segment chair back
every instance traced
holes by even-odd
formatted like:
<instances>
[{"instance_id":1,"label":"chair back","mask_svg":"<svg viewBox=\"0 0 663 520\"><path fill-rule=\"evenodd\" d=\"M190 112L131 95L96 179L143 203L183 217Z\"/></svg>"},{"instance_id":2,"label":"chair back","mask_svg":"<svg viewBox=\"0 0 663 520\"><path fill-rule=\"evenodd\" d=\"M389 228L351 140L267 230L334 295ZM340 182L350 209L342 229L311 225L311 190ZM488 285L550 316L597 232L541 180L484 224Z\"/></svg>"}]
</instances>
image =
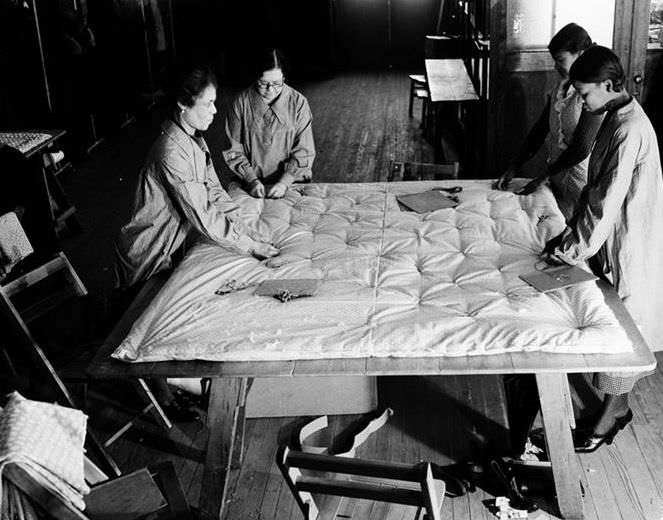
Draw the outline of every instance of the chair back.
<instances>
[{"instance_id":1,"label":"chair back","mask_svg":"<svg viewBox=\"0 0 663 520\"><path fill-rule=\"evenodd\" d=\"M446 486L444 481L433 477L430 463L406 464L379 461L361 460L340 456L315 454L296 451L281 445L277 452L277 464L306 520L316 520L320 514L312 494L334 495L413 506L425 511L425 520L441 520L441 510ZM325 477L305 475L299 470L306 470L325 473ZM347 478L351 474L355 479Z\"/></svg>"}]
</instances>

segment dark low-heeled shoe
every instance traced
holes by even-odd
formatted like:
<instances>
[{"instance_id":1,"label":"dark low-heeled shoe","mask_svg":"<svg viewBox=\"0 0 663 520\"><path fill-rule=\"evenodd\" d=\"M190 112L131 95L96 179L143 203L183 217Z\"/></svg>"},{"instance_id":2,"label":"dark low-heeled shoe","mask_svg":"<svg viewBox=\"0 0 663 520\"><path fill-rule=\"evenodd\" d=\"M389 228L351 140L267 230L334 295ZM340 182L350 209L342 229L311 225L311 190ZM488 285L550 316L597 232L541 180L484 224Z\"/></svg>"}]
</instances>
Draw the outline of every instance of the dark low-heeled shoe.
<instances>
[{"instance_id":1,"label":"dark low-heeled shoe","mask_svg":"<svg viewBox=\"0 0 663 520\"><path fill-rule=\"evenodd\" d=\"M525 510L529 513L536 511L539 507L535 500L522 494L520 490L521 487L515 476L508 473L508 469L503 467L503 462L497 459L490 461L490 467L500 483L503 485L505 494L509 498L510 504L513 508L518 509Z\"/></svg>"},{"instance_id":2,"label":"dark low-heeled shoe","mask_svg":"<svg viewBox=\"0 0 663 520\"><path fill-rule=\"evenodd\" d=\"M603 435L598 435L590 431L585 436L577 436L574 440L574 444L575 452L582 453L590 453L596 451L602 444L611 444L613 441L615 436L630 423L633 417L633 412L629 409L625 415L615 418L615 421L612 427Z\"/></svg>"},{"instance_id":3,"label":"dark low-heeled shoe","mask_svg":"<svg viewBox=\"0 0 663 520\"><path fill-rule=\"evenodd\" d=\"M434 463L431 463L431 467L433 476L435 478L444 480L446 485L445 496L452 498L459 497L465 495L468 489L465 481L460 476L453 474L451 470L452 466L446 468Z\"/></svg>"}]
</instances>

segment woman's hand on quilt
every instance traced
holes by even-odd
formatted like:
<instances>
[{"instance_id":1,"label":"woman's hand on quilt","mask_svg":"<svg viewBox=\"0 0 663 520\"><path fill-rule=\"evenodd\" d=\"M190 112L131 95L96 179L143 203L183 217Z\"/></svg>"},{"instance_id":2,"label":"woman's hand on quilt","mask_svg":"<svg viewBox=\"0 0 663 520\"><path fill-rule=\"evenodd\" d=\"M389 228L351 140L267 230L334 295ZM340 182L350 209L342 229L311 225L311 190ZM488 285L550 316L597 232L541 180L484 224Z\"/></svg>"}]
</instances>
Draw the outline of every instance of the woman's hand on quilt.
<instances>
[{"instance_id":1,"label":"woman's hand on quilt","mask_svg":"<svg viewBox=\"0 0 663 520\"><path fill-rule=\"evenodd\" d=\"M270 187L267 192L267 198L280 198L284 197L288 189L288 184L279 181Z\"/></svg>"},{"instance_id":2,"label":"woman's hand on quilt","mask_svg":"<svg viewBox=\"0 0 663 520\"><path fill-rule=\"evenodd\" d=\"M515 166L510 166L495 182L493 185L494 188L500 190L507 190L512 179L516 176L518 170Z\"/></svg>"},{"instance_id":3,"label":"woman's hand on quilt","mask_svg":"<svg viewBox=\"0 0 663 520\"><path fill-rule=\"evenodd\" d=\"M561 244L563 239L565 235L565 232L560 233L560 234L546 242L546 244L543 251L543 255L553 255L557 247Z\"/></svg>"},{"instance_id":4,"label":"woman's hand on quilt","mask_svg":"<svg viewBox=\"0 0 663 520\"><path fill-rule=\"evenodd\" d=\"M248 252L257 259L262 260L276 256L280 253L279 249L265 242L253 241L253 244L249 247Z\"/></svg>"},{"instance_id":5,"label":"woman's hand on quilt","mask_svg":"<svg viewBox=\"0 0 663 520\"><path fill-rule=\"evenodd\" d=\"M265 198L265 187L259 179L255 179L250 183L249 188L249 193L252 197L257 198Z\"/></svg>"},{"instance_id":6,"label":"woman's hand on quilt","mask_svg":"<svg viewBox=\"0 0 663 520\"><path fill-rule=\"evenodd\" d=\"M547 176L543 175L535 178L518 191L517 190L516 194L521 195L528 195L532 193L537 190L539 186L547 180Z\"/></svg>"},{"instance_id":7,"label":"woman's hand on quilt","mask_svg":"<svg viewBox=\"0 0 663 520\"><path fill-rule=\"evenodd\" d=\"M566 263L553 253L546 253L542 255L542 260L547 264L551 266L558 266L565 265Z\"/></svg>"},{"instance_id":8,"label":"woman's hand on quilt","mask_svg":"<svg viewBox=\"0 0 663 520\"><path fill-rule=\"evenodd\" d=\"M290 254L283 254L270 258L266 259L264 263L267 267L272 268L279 268L292 263L302 260L302 257L298 257Z\"/></svg>"}]
</instances>

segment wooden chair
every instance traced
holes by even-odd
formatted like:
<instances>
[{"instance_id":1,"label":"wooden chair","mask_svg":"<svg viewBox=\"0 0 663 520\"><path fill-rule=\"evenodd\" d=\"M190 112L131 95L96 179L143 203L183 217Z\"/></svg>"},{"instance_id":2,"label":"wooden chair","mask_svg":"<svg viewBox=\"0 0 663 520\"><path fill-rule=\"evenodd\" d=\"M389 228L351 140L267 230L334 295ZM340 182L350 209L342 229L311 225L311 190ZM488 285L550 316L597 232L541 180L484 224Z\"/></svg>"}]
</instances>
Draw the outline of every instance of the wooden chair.
<instances>
[{"instance_id":1,"label":"wooden chair","mask_svg":"<svg viewBox=\"0 0 663 520\"><path fill-rule=\"evenodd\" d=\"M421 126L425 125L428 100L429 98L425 75L415 74L409 75L410 81L410 91L408 111L409 118L413 116L413 104L415 99L421 99L422 104L421 121Z\"/></svg>"},{"instance_id":2,"label":"wooden chair","mask_svg":"<svg viewBox=\"0 0 663 520\"><path fill-rule=\"evenodd\" d=\"M0 280L0 316L13 331L18 343L29 356L35 369L50 383L57 393L56 399L63 405L75 408L79 407L61 378L66 375L69 380L87 381L85 361L74 360L67 366L57 371L29 329L28 324L72 298L86 296L87 290L63 251L57 253L53 258L19 275L13 275L13 271ZM140 394L148 404L141 413L151 411L158 422L168 430L172 425L143 380L139 380L135 383ZM99 459L108 473L120 475L119 469L110 456L105 452L104 447L93 432L88 429L87 441L92 451ZM17 375L7 351L3 349L3 353L14 376ZM114 440L131 425L131 421L110 438ZM20 298L25 301L17 302L18 296L25 296L28 291L27 298ZM55 277L63 275L60 281Z\"/></svg>"},{"instance_id":3,"label":"wooden chair","mask_svg":"<svg viewBox=\"0 0 663 520\"><path fill-rule=\"evenodd\" d=\"M441 510L446 486L444 481L433 477L430 463L409 464L364 460L328 455L314 454L291 450L283 445L277 451L277 464L306 520L316 520L320 514L311 494L320 494L341 496L413 506L418 508L415 518L419 518L420 511L425 511L424 520L441 520ZM359 476L362 481L345 478L308 476L302 473L301 469L319 472Z\"/></svg>"}]
</instances>

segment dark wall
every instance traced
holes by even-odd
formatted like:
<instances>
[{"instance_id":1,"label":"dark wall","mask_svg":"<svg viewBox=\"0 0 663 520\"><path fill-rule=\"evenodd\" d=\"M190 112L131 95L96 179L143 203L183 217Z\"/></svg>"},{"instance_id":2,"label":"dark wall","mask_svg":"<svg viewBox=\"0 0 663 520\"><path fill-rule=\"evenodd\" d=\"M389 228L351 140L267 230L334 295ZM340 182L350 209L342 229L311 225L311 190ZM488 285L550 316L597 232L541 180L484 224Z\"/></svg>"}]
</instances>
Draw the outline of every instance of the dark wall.
<instances>
[{"instance_id":1,"label":"dark wall","mask_svg":"<svg viewBox=\"0 0 663 520\"><path fill-rule=\"evenodd\" d=\"M493 122L496 138L496 151L495 162L491 161L489 166L495 169L490 176L499 176L515 157L529 131L539 117L545 105L547 92L559 81L559 77L555 71L537 70L539 71L511 71L506 74L504 89L499 98L492 101L503 103L503 115L502 120ZM523 166L523 176L530 177L540 175L546 166L546 155L545 146L542 146L538 153Z\"/></svg>"},{"instance_id":2,"label":"dark wall","mask_svg":"<svg viewBox=\"0 0 663 520\"><path fill-rule=\"evenodd\" d=\"M423 68L425 34L434 34L437 21L437 10L440 2L433 0L336 0L334 4L335 20L335 44L337 58L341 67L368 67L377 68L391 65L399 67Z\"/></svg>"},{"instance_id":3,"label":"dark wall","mask_svg":"<svg viewBox=\"0 0 663 520\"><path fill-rule=\"evenodd\" d=\"M257 52L272 47L277 47L283 50L289 61L292 73L297 75L324 74L333 71L331 40L332 21L331 10L331 0L281 0L277 1L263 0L253 0L246 2L226 0L215 5L209 12L215 21L215 32L219 35L215 42L220 59L224 61L224 76L233 83L245 83L253 79L252 63ZM179 40L183 32L175 30ZM180 4L186 2L188 7L188 0L180 0Z\"/></svg>"},{"instance_id":4,"label":"dark wall","mask_svg":"<svg viewBox=\"0 0 663 520\"><path fill-rule=\"evenodd\" d=\"M142 0L36 0L51 106L49 110L31 0L0 0L0 116L0 124L6 128L64 128L77 147L76 154L85 152L101 138L115 132L134 115L149 107L158 96L165 70L174 59L203 58L214 67L222 84L243 85L254 79L251 65L256 52L270 46L280 47L291 61L290 81L325 76L347 69L363 68L406 67L411 70L423 70L424 36L436 29L438 0Z\"/></svg>"},{"instance_id":5,"label":"dark wall","mask_svg":"<svg viewBox=\"0 0 663 520\"><path fill-rule=\"evenodd\" d=\"M425 35L435 32L439 0L252 0L241 2L230 0L219 1L195 0L192 8L187 0L179 0L176 4L176 36L183 46L199 38L199 34L206 31L218 35L212 43L222 50L222 58L226 63L228 76L241 78L247 75L248 63L254 51L269 45L275 45L283 49L289 57L296 73L307 75L324 74L350 68L378 68L392 66L422 68ZM210 29L199 23L195 34L190 39L186 28L195 26L192 22L181 21L180 12L185 11L193 18L192 11L202 11L207 14L196 18L204 18L214 26Z\"/></svg>"},{"instance_id":6,"label":"dark wall","mask_svg":"<svg viewBox=\"0 0 663 520\"><path fill-rule=\"evenodd\" d=\"M48 115L48 106L41 68L41 62L35 29L35 19L32 9L24 7L22 2L10 0L0 0L0 72L0 127L13 129L17 126L36 125Z\"/></svg>"},{"instance_id":7,"label":"dark wall","mask_svg":"<svg viewBox=\"0 0 663 520\"><path fill-rule=\"evenodd\" d=\"M658 49L649 51L647 55L644 86L643 93L643 106L652 122L657 134L659 143L659 147L663 153L663 97L660 92L663 92L663 50Z\"/></svg>"}]
</instances>

